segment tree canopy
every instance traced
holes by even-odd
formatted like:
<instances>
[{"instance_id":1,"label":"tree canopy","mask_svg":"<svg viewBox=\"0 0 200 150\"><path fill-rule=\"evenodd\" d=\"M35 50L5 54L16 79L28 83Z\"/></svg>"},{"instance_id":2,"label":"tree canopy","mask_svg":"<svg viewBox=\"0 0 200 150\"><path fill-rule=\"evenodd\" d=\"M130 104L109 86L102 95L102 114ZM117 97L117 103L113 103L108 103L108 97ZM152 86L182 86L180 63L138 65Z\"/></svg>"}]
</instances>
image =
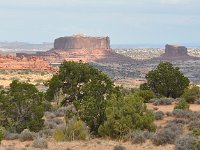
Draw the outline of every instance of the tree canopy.
<instances>
[{"instance_id":1,"label":"tree canopy","mask_svg":"<svg viewBox=\"0 0 200 150\"><path fill-rule=\"evenodd\" d=\"M147 83L142 86L140 86L144 88L145 86L149 88L154 92L159 95L163 96L177 98L175 97L180 97L183 93L185 88L189 86L189 82L190 82L188 78L184 76L182 72L180 71L178 67L173 67L173 65L169 62L162 62L153 70L149 71L145 78L146 78L147 82Z\"/></svg>"},{"instance_id":2,"label":"tree canopy","mask_svg":"<svg viewBox=\"0 0 200 150\"><path fill-rule=\"evenodd\" d=\"M110 78L105 74L99 70L90 65L86 63L68 62L66 61L61 64L58 74L54 75L52 79L48 82L49 88L47 91L47 98L50 100L59 100L55 98L59 95L62 95L61 105L67 105L73 103L79 113L79 115L83 121L85 121L92 131L95 133L97 132L100 125L104 120L105 116L104 112L106 104L106 97L111 94L114 88L114 85Z\"/></svg>"},{"instance_id":3,"label":"tree canopy","mask_svg":"<svg viewBox=\"0 0 200 150\"><path fill-rule=\"evenodd\" d=\"M106 136L104 135L109 136L113 138L121 138L134 131L135 130L144 130L155 131L155 126L153 122L154 120L154 115L152 111L147 109L145 102L144 104L144 99L140 97L133 94L125 96L118 96L114 94L113 94L111 99L110 99L105 111L106 113L106 120L103 125L100 126L99 130L100 134Z\"/></svg>"},{"instance_id":4,"label":"tree canopy","mask_svg":"<svg viewBox=\"0 0 200 150\"><path fill-rule=\"evenodd\" d=\"M43 120L42 118L44 114L45 109L45 105L43 97L43 93L39 92L34 85L27 83L14 80L10 85L10 89L7 91L0 91L0 115L1 117L0 124L6 128L6 129L11 130L15 132L20 132L24 129L29 129L32 131L38 131L42 128L43 124Z\"/></svg>"}]
</instances>

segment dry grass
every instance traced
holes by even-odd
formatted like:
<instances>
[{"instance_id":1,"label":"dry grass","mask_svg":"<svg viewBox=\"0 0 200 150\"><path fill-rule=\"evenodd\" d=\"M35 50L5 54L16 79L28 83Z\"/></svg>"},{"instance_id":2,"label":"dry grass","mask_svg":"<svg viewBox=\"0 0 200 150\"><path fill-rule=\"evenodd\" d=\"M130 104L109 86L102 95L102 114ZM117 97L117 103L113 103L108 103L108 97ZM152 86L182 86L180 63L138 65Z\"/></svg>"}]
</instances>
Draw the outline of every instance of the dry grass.
<instances>
[{"instance_id":1,"label":"dry grass","mask_svg":"<svg viewBox=\"0 0 200 150\"><path fill-rule=\"evenodd\" d=\"M1 73L0 71L0 86L8 87L9 85L12 81L12 80L17 79L21 81L32 83L32 84L37 85L38 83L42 83L42 81L44 81L49 80L52 76L52 74L47 74L43 75L42 73L36 73L22 74L18 74L18 72L10 72L7 74Z\"/></svg>"},{"instance_id":2,"label":"dry grass","mask_svg":"<svg viewBox=\"0 0 200 150\"><path fill-rule=\"evenodd\" d=\"M163 149L168 150L172 150L174 149L174 145L166 144L168 145L162 146L155 146L149 141L143 144L134 144L134 145L130 142L124 142L126 143L121 142L108 140L100 139L93 139L89 141L82 141L64 142L56 142L51 139L49 139L48 142L48 146L50 150L66 150L67 148L71 150L113 150L115 145L119 145L120 144L125 147L126 147L126 150L150 150L148 149L157 150L161 150ZM9 145L13 146L15 150L20 150L25 148L29 150L38 150L35 148L31 147L32 142L21 142L17 140L13 141L3 141L1 147L0 145L0 150L5 150ZM29 147L25 147L29 145L31 146Z\"/></svg>"}]
</instances>

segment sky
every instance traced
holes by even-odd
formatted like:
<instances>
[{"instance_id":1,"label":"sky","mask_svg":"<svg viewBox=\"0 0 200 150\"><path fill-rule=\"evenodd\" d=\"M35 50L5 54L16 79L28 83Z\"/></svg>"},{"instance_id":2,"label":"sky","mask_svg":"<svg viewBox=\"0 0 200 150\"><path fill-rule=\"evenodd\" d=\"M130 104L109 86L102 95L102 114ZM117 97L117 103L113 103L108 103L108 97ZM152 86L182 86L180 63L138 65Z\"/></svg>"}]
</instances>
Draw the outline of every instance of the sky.
<instances>
[{"instance_id":1,"label":"sky","mask_svg":"<svg viewBox=\"0 0 200 150\"><path fill-rule=\"evenodd\" d=\"M68 36L79 33L94 36L109 36L112 44L161 44L172 43L176 44L189 43L200 43L200 0L0 0L0 41L16 41L34 43L53 42L55 38L63 36Z\"/></svg>"}]
</instances>

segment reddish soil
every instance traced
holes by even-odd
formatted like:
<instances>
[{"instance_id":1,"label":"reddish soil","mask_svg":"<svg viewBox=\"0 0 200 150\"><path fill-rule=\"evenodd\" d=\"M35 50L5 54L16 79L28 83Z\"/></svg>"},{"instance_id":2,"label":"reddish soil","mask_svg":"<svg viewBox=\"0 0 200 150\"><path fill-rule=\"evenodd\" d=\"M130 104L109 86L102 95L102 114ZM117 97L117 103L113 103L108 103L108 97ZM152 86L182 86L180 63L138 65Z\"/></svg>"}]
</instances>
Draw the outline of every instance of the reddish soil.
<instances>
[{"instance_id":1,"label":"reddish soil","mask_svg":"<svg viewBox=\"0 0 200 150\"><path fill-rule=\"evenodd\" d=\"M40 71L54 71L58 69L54 67L51 67L47 61L40 57L29 57L31 58L21 57L22 58L11 56L10 55L4 56L0 55L0 70L23 70Z\"/></svg>"}]
</instances>

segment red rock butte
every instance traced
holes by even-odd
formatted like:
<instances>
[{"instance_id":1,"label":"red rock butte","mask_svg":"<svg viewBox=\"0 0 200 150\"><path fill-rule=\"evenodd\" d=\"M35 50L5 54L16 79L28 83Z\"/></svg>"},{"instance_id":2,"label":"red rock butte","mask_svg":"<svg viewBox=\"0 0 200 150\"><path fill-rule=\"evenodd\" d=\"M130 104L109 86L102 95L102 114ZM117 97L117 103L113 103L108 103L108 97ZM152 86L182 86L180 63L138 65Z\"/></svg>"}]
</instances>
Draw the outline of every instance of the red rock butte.
<instances>
[{"instance_id":1,"label":"red rock butte","mask_svg":"<svg viewBox=\"0 0 200 150\"><path fill-rule=\"evenodd\" d=\"M165 47L165 52L163 56L164 57L188 57L189 55L187 53L187 48L184 46L170 45L167 44Z\"/></svg>"},{"instance_id":2,"label":"red rock butte","mask_svg":"<svg viewBox=\"0 0 200 150\"><path fill-rule=\"evenodd\" d=\"M70 36L62 37L55 39L54 44L54 48L48 51L44 52L38 52L37 51L36 56L40 57L44 57L48 62L53 63L61 62L65 60L68 61L80 61L80 60L84 62L106 62L104 61L112 62L117 61L115 62L124 61L131 61L133 60L129 57L128 57L118 54L111 49L110 46L110 41L109 37L94 37L82 35L73 35L75 36ZM31 55L21 53L16 55L19 57L23 55L27 57Z\"/></svg>"},{"instance_id":3,"label":"red rock butte","mask_svg":"<svg viewBox=\"0 0 200 150\"><path fill-rule=\"evenodd\" d=\"M109 37L94 37L82 35L72 35L74 36L62 37L55 39L54 44L54 49L66 50L75 49L88 49L86 50L92 49L90 50L97 49L110 49L110 41Z\"/></svg>"},{"instance_id":4,"label":"red rock butte","mask_svg":"<svg viewBox=\"0 0 200 150\"><path fill-rule=\"evenodd\" d=\"M188 54L187 48L184 46L172 45L166 44L165 47L165 53L163 54L158 58L157 59L173 60L178 59L182 60L187 59L198 59L198 58L190 56Z\"/></svg>"},{"instance_id":5,"label":"red rock butte","mask_svg":"<svg viewBox=\"0 0 200 150\"><path fill-rule=\"evenodd\" d=\"M131 61L133 60L129 57L128 57L118 54L111 49L110 46L110 41L109 37L94 37L82 35L76 35L72 36L62 37L55 39L54 44L54 48L48 51L44 52L38 52L35 54L17 53L15 59L14 57L8 60L8 58L3 58L1 62L0 63L0 69L20 69L18 70L25 69L29 69L35 71L45 71L50 70L48 71L55 70L48 64L56 63L60 63L64 61L64 60L69 61L95 62L126 62L126 63ZM10 65L6 63L10 61Z\"/></svg>"}]
</instances>

